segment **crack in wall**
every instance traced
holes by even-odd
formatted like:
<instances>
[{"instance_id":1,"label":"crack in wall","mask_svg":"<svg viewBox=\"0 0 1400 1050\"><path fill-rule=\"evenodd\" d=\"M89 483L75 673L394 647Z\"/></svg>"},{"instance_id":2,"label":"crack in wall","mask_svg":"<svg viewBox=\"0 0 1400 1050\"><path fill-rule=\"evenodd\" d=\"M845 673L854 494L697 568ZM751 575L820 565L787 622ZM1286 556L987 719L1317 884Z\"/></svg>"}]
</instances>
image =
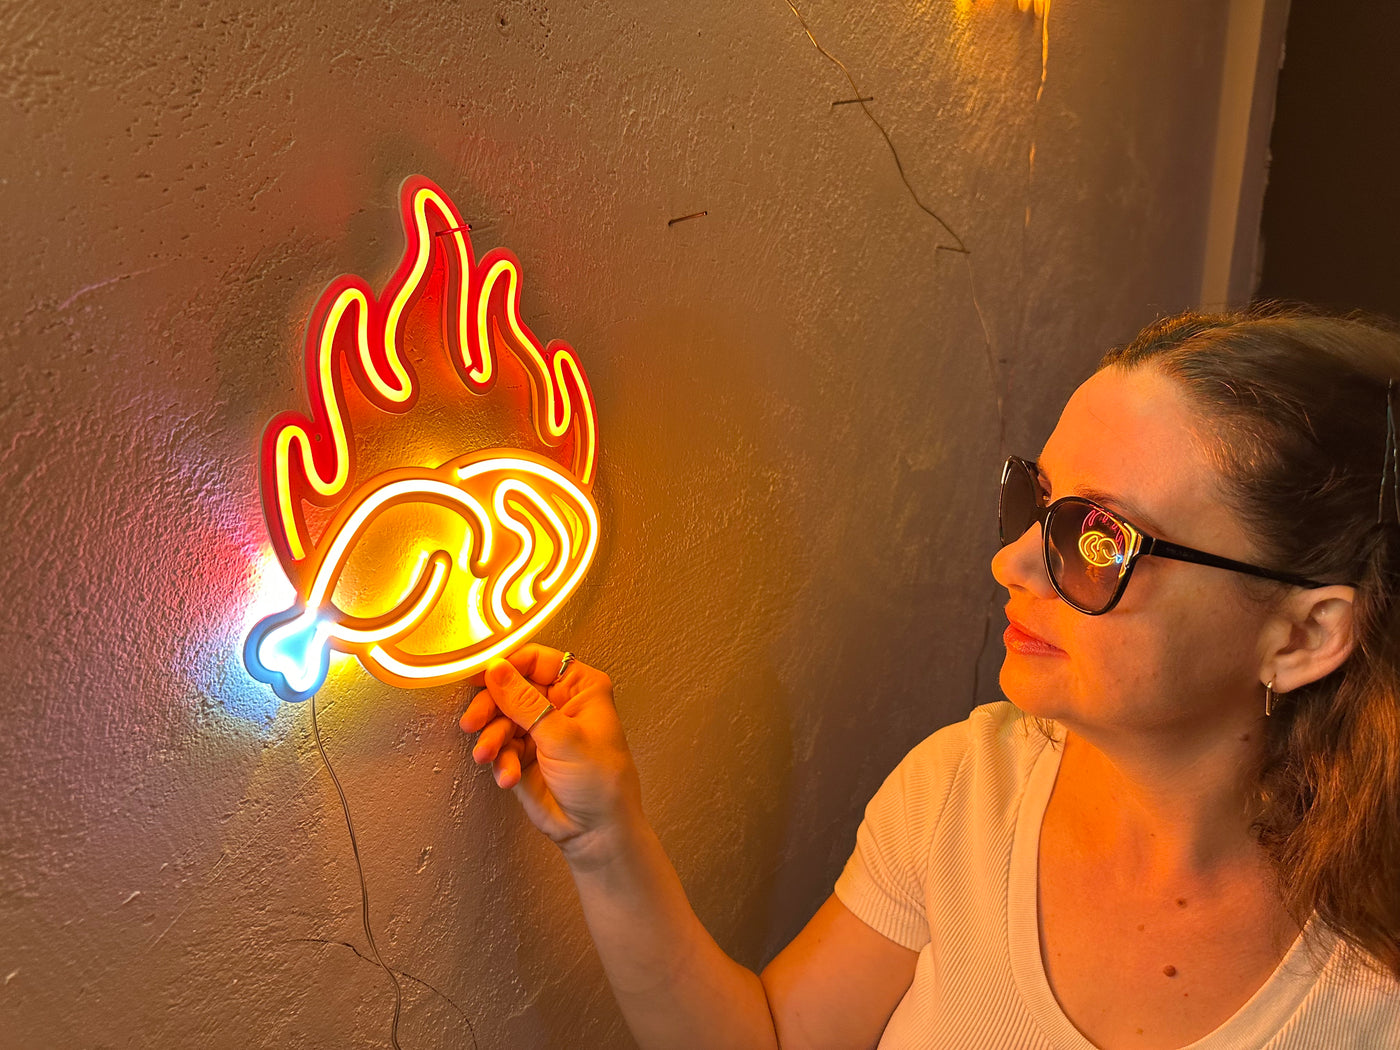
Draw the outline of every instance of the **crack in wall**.
<instances>
[{"instance_id":1,"label":"crack in wall","mask_svg":"<svg viewBox=\"0 0 1400 1050\"><path fill-rule=\"evenodd\" d=\"M938 223L957 243L956 247L936 244L935 250L955 252L963 256L967 266L970 297L983 334L984 348L997 418L997 442L998 458L1005 455L1006 425L1002 381L989 330L977 293L970 251L960 236L941 217L922 201L909 180L892 138L867 105L874 97L864 95L846 65L818 42L793 0L785 0L808 38L819 52L840 69L855 94L855 98L839 100L831 105L858 104L883 137L890 151L901 179L915 204ZM1042 19L1042 69L1036 100L1038 104L1044 89L1048 66L1048 19L1050 0L1036 0L1036 8ZM972 682L972 698L974 707L980 686L980 665L991 631L993 614L989 607L986 615L982 640L974 656ZM1030 178L1034 168L1035 146L1033 138L1029 153L1025 226L1030 223Z\"/></svg>"},{"instance_id":2,"label":"crack in wall","mask_svg":"<svg viewBox=\"0 0 1400 1050\"><path fill-rule=\"evenodd\" d=\"M901 179L914 202L920 209L930 216L957 242L956 246L936 245L934 250L949 251L965 254L970 254L962 239L947 222L921 200L908 178L898 152L888 132L869 108L868 103L873 97L865 96L844 63L827 50L818 42L801 13L791 0L784 0L801 25L804 33L820 54L825 57L839 68L852 88L856 98L849 100L859 105L866 116L882 135L890 151Z\"/></svg>"},{"instance_id":3,"label":"crack in wall","mask_svg":"<svg viewBox=\"0 0 1400 1050\"><path fill-rule=\"evenodd\" d=\"M426 988L451 1006L462 1018L467 1027L474 1047L479 1046L474 1027L468 1014L453 998L426 980L408 971L393 967L393 972ZM328 938L303 937L288 939L287 943L302 943L339 946L347 948L353 952L357 958L377 968L381 965L374 959L362 953L358 947L351 942Z\"/></svg>"}]
</instances>

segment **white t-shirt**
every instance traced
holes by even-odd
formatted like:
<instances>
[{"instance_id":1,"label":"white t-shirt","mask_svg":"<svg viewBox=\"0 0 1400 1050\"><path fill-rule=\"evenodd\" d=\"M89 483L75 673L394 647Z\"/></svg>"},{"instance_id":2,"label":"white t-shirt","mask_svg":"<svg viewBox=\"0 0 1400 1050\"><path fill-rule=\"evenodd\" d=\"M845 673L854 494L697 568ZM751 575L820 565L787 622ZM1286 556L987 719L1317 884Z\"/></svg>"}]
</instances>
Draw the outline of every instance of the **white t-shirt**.
<instances>
[{"instance_id":1,"label":"white t-shirt","mask_svg":"<svg viewBox=\"0 0 1400 1050\"><path fill-rule=\"evenodd\" d=\"M867 807L854 852L836 883L835 894L852 913L889 939L919 953L913 983L893 1014L878 1046L883 1050L1095 1050L1059 1008L1041 964L1037 918L1037 863L1040 828L1062 756L1006 701L977 707L966 721L944 728L917 745L892 773ZM1348 963L1337 937L1310 921L1273 974L1227 1022L1189 1046L1189 1050L1380 1050L1400 1047L1400 984ZM1315 933L1322 952L1309 952L1303 940ZM1319 973L1313 960L1326 959Z\"/></svg>"}]
</instances>

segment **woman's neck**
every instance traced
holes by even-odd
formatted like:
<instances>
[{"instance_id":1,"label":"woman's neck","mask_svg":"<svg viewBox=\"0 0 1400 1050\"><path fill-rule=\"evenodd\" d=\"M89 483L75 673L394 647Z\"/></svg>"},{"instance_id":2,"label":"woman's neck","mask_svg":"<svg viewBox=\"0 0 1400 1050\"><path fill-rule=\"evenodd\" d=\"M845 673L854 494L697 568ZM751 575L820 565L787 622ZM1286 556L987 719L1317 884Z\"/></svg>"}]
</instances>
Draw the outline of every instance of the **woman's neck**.
<instances>
[{"instance_id":1,"label":"woman's neck","mask_svg":"<svg viewBox=\"0 0 1400 1050\"><path fill-rule=\"evenodd\" d=\"M1114 858L1113 870L1150 893L1166 887L1205 886L1265 870L1266 862L1248 823L1249 784L1246 773L1257 761L1260 743L1255 732L1246 731L1195 740L1125 739L1121 737L1093 742L1070 727L1067 732L1056 791L1065 790L1063 801L1076 812L1084 851Z\"/></svg>"}]
</instances>

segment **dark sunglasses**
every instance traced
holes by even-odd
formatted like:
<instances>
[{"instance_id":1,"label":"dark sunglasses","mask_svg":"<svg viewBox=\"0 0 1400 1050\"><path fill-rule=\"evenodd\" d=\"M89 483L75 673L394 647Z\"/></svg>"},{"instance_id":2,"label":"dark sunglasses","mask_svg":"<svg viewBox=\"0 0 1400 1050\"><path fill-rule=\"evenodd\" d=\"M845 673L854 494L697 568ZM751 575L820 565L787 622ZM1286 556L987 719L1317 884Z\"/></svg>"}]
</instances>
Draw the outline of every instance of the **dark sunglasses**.
<instances>
[{"instance_id":1,"label":"dark sunglasses","mask_svg":"<svg viewBox=\"0 0 1400 1050\"><path fill-rule=\"evenodd\" d=\"M1325 585L1296 575L1280 573L1161 540L1146 534L1100 504L1084 497L1066 496L1042 506L1036 464L1014 456L1007 459L1002 472L999 509L1000 545L1016 542L1035 523L1042 525L1044 566L1054 589L1072 607L1091 616L1110 612L1120 600L1137 561L1142 556L1155 556L1221 568L1303 587L1320 587Z\"/></svg>"}]
</instances>

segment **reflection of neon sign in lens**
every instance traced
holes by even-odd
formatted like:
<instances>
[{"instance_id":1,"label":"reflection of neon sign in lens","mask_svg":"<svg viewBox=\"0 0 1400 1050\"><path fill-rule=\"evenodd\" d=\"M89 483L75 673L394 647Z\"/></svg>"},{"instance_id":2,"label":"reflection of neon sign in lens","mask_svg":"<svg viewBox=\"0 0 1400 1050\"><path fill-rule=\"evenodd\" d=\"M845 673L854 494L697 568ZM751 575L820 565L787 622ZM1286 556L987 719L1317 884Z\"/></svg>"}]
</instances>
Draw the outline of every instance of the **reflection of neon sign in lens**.
<instances>
[{"instance_id":1,"label":"reflection of neon sign in lens","mask_svg":"<svg viewBox=\"0 0 1400 1050\"><path fill-rule=\"evenodd\" d=\"M544 348L519 318L519 262L499 248L475 260L462 218L441 190L424 177L413 177L400 190L407 248L397 271L379 297L357 276L340 277L324 291L311 317L305 355L312 416L283 412L264 433L262 464L264 508L274 549L299 595L291 607L257 622L244 644L249 672L287 701L305 700L325 681L331 649L356 655L377 678L401 686L426 686L461 680L523 643L549 619L581 582L597 549L599 520L591 492L596 462L595 414L590 389L570 346L556 341ZM486 448L439 463L409 463L362 480L357 478L346 394L358 388L370 405L393 416L411 412L420 390L401 353L406 320L428 281L441 273L443 346L465 388L484 395L496 384L499 348L509 349L528 375L535 432L549 456L516 448ZM404 564L378 565L368 602L380 610L370 615L351 614L336 596L345 569L368 533L398 508L436 512L461 532L454 553L427 539L404 576ZM314 538L305 516L306 502L334 510L329 521ZM425 643L422 627L431 617L438 629Z\"/></svg>"},{"instance_id":2,"label":"reflection of neon sign in lens","mask_svg":"<svg viewBox=\"0 0 1400 1050\"><path fill-rule=\"evenodd\" d=\"M1116 538L1094 528L1101 520L1117 533L1117 525L1099 511L1093 511L1086 517L1082 534L1078 542L1079 553L1086 563L1092 567L1103 568L1121 564L1122 560L1121 548Z\"/></svg>"},{"instance_id":3,"label":"reflection of neon sign in lens","mask_svg":"<svg viewBox=\"0 0 1400 1050\"><path fill-rule=\"evenodd\" d=\"M1080 554L1087 563L1095 567L1107 567L1121 562L1121 555L1114 539L1100 532L1093 531L1082 534L1078 545Z\"/></svg>"}]
</instances>

